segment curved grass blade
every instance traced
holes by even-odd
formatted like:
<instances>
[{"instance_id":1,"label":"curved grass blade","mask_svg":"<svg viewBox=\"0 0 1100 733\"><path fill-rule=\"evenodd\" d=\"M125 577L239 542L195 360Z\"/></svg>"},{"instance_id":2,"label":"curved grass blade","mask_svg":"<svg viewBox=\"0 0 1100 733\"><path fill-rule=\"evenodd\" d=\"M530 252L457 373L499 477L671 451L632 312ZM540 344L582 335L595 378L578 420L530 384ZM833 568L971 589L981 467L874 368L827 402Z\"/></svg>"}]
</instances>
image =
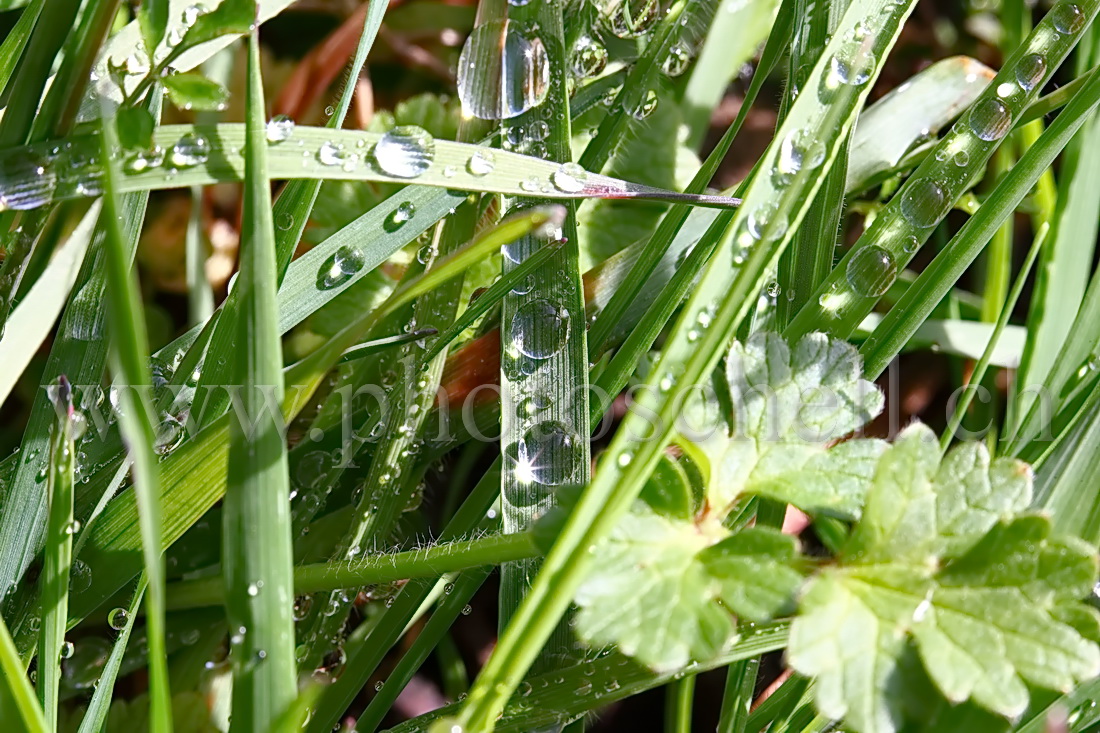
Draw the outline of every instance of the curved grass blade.
<instances>
[{"instance_id":1,"label":"curved grass blade","mask_svg":"<svg viewBox=\"0 0 1100 733\"><path fill-rule=\"evenodd\" d=\"M151 376L148 361L149 348L142 304L130 267L129 246L121 225L121 204L116 186L118 178L111 155L120 148L113 120L105 114L100 137L102 159L109 161L104 170L105 267L107 287L107 314L110 327L112 365L121 385L119 400L123 411L118 420L131 456L145 573L150 581L146 599L150 684L150 720L158 729L170 733L172 729L171 699L167 675L164 622L164 566L160 539L162 528L160 471L154 451L154 409L150 402Z\"/></svg>"},{"instance_id":2,"label":"curved grass blade","mask_svg":"<svg viewBox=\"0 0 1100 733\"><path fill-rule=\"evenodd\" d=\"M471 689L457 724L479 730L492 730L498 713L565 610L591 559L588 550L609 530L637 496L671 433L676 413L686 392L713 369L762 285L763 278L790 239L829 168L869 91L868 86L914 3L855 0L843 18L822 62L815 69L806 86L826 92L830 104L823 104L815 93L798 96L777 139L805 135L823 147L819 169L802 169L789 185L779 186L770 174L777 164L781 145L773 145L760 165L765 174L754 177L733 223L735 238L748 237L748 259L737 267L732 243L720 247L680 317L659 362L609 448L601 467L573 510L530 591ZM841 79L832 74L832 61L839 54L839 59L857 63L863 73ZM863 31L860 41L853 44L850 35L859 23ZM641 444L633 438L640 435L648 436Z\"/></svg>"},{"instance_id":3,"label":"curved grass blade","mask_svg":"<svg viewBox=\"0 0 1100 733\"><path fill-rule=\"evenodd\" d=\"M635 184L570 166L505 151L493 151L473 144L434 139L418 127L383 133L296 126L288 139L267 143L270 175L274 179L308 178L417 184L488 193L563 199L607 198L667 201L721 208L739 203L720 196L684 194ZM154 130L154 150L132 154L123 165L127 175L120 181L119 192L173 188L242 180L244 128L239 122L214 125L165 125ZM53 152L57 141L3 151L0 155L25 155L34 162L10 177L8 185L31 189L19 205L29 208L52 200L79 197L100 174L100 157L94 153L86 138L72 138L68 156L86 155L87 166L65 166ZM36 173L43 167L49 174Z\"/></svg>"},{"instance_id":4,"label":"curved grass blade","mask_svg":"<svg viewBox=\"0 0 1100 733\"><path fill-rule=\"evenodd\" d=\"M90 246L101 207L96 202L88 211L51 260L42 276L34 284L8 318L0 340L0 363L4 364L4 369L0 371L0 405L4 402L40 345L54 327L58 315L64 306L81 270L85 254Z\"/></svg>"},{"instance_id":5,"label":"curved grass blade","mask_svg":"<svg viewBox=\"0 0 1100 733\"><path fill-rule=\"evenodd\" d=\"M44 0L33 0L26 7L0 46L0 91L4 90L8 83L24 50L44 4Z\"/></svg>"},{"instance_id":6,"label":"curved grass blade","mask_svg":"<svg viewBox=\"0 0 1100 733\"><path fill-rule=\"evenodd\" d=\"M4 721L18 724L29 733L45 733L51 729L47 727L42 710L39 706L23 665L6 624L0 619L0 688L0 716Z\"/></svg>"},{"instance_id":7,"label":"curved grass blade","mask_svg":"<svg viewBox=\"0 0 1100 733\"><path fill-rule=\"evenodd\" d=\"M983 169L1012 127L1012 120L1022 112L1076 44L1100 7L1096 0L1076 2L1060 1L1005 63L1001 70L968 112L936 146L934 155L927 158L885 207L785 330L787 338L796 338L816 329L841 337L847 336L870 311L885 290ZM1072 26L1064 24L1065 13L1071 13L1075 20Z\"/></svg>"},{"instance_id":8,"label":"curved grass blade","mask_svg":"<svg viewBox=\"0 0 1100 733\"><path fill-rule=\"evenodd\" d=\"M47 479L48 521L42 583L42 616L39 647L37 692L47 721L51 727L56 727L58 718L58 697L64 644L68 618L68 596L73 534L73 488L75 453L74 440L78 427L74 418L71 385L63 375L53 389L57 417L50 443L49 469Z\"/></svg>"},{"instance_id":9,"label":"curved grass blade","mask_svg":"<svg viewBox=\"0 0 1100 733\"><path fill-rule=\"evenodd\" d=\"M277 326L276 285L277 271L265 135L264 106L258 37L255 30L249 38L247 99L246 172L239 276L236 286L240 311L237 327L236 384L240 385L240 415L231 415L222 542L227 618L232 631L230 656L233 669L233 731L267 730L293 702L297 692L292 610L293 566L286 445L282 429L282 416L269 410L269 398L277 412L284 395L281 343Z\"/></svg>"},{"instance_id":10,"label":"curved grass blade","mask_svg":"<svg viewBox=\"0 0 1100 733\"><path fill-rule=\"evenodd\" d=\"M125 624L119 633L95 686L95 690L82 719L78 733L98 733L103 730L110 708L115 682L120 671L129 641L147 585L146 576L142 574L134 591L127 613Z\"/></svg>"},{"instance_id":11,"label":"curved grass blade","mask_svg":"<svg viewBox=\"0 0 1100 733\"><path fill-rule=\"evenodd\" d=\"M1100 100L1100 77L1084 89L1021 158L983 205L925 270L887 315L861 349L865 373L872 378L880 374L898 353L962 274L1001 225L1031 190L1035 183L1077 132Z\"/></svg>"}]
</instances>

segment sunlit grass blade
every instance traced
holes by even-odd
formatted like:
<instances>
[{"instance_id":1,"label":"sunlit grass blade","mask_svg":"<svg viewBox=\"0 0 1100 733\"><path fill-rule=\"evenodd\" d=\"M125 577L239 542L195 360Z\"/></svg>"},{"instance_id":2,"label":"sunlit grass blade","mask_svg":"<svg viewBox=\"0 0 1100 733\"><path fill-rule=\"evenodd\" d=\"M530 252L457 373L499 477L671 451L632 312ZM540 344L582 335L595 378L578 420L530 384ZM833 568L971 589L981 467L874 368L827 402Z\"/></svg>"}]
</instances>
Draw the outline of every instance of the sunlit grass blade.
<instances>
[{"instance_id":1,"label":"sunlit grass blade","mask_svg":"<svg viewBox=\"0 0 1100 733\"><path fill-rule=\"evenodd\" d=\"M125 625L119 631L109 656L104 664L91 699L85 711L78 733L98 733L103 730L110 709L114 688L146 588L146 577L142 575L134 591L127 612Z\"/></svg>"},{"instance_id":2,"label":"sunlit grass blade","mask_svg":"<svg viewBox=\"0 0 1100 733\"><path fill-rule=\"evenodd\" d=\"M172 731L172 714L166 661L164 616L164 571L162 547L161 476L154 449L155 412L150 401L151 376L148 361L149 352L144 314L134 277L130 270L130 247L121 225L122 206L116 184L118 180L112 155L120 148L113 118L105 111L101 129L101 154L108 163L104 170L104 205L106 293L112 369L119 381L120 424L132 461L132 472L140 529L143 562L149 585L146 598L150 683L150 718L160 730Z\"/></svg>"},{"instance_id":3,"label":"sunlit grass blade","mask_svg":"<svg viewBox=\"0 0 1100 733\"><path fill-rule=\"evenodd\" d=\"M249 40L247 97L246 172L239 276L236 287L240 304L234 378L239 387L241 412L230 419L228 472L223 514L223 568L234 680L232 731L267 730L292 703L297 692L294 650L292 559L287 462L281 416L268 411L281 403L284 394L281 345L277 325L275 248L265 137L264 102L257 35L254 31Z\"/></svg>"},{"instance_id":4,"label":"sunlit grass blade","mask_svg":"<svg viewBox=\"0 0 1100 733\"><path fill-rule=\"evenodd\" d=\"M28 679L22 662L5 623L0 619L0 679L0 718L10 724L16 724L29 733L45 733L52 728L47 727L42 710L35 697L35 693Z\"/></svg>"},{"instance_id":5,"label":"sunlit grass blade","mask_svg":"<svg viewBox=\"0 0 1100 733\"><path fill-rule=\"evenodd\" d=\"M1076 133L1100 100L1100 79L1081 90L1072 103L1043 134L1039 141L1029 149L952 241L922 273L862 347L865 373L873 377L881 373L955 283L1002 223L1016 208L1060 152Z\"/></svg>"},{"instance_id":6,"label":"sunlit grass blade","mask_svg":"<svg viewBox=\"0 0 1100 733\"><path fill-rule=\"evenodd\" d=\"M74 438L83 425L74 420L71 384L62 375L52 389L57 416L50 442L49 468L46 487L48 508L48 519L44 560L41 604L42 610L37 673L37 691L46 719L55 728L58 720L58 698L64 645L68 619L68 598L73 532L73 492L75 453Z\"/></svg>"},{"instance_id":7,"label":"sunlit grass blade","mask_svg":"<svg viewBox=\"0 0 1100 733\"><path fill-rule=\"evenodd\" d=\"M572 512L533 585L470 692L457 723L474 729L491 730L506 700L565 611L592 558L588 551L610 530L635 499L660 456L685 393L714 368L762 286L765 275L788 242L839 151L841 141L853 123L883 57L894 42L913 4L856 0L844 16L833 39L806 86L825 92L831 103L823 105L817 93L799 95L777 137L806 136L822 149L819 168L803 168L789 185L778 186L770 173L778 163L781 145L773 145L759 164L765 175L754 176L732 225L737 238L746 237L747 257L740 266L731 242L721 245L683 311L659 361L608 450L600 468ZM866 73L838 78L831 69L833 54L860 65ZM860 24L863 41L854 44L846 37ZM648 440L640 445L632 437L645 434Z\"/></svg>"},{"instance_id":8,"label":"sunlit grass blade","mask_svg":"<svg viewBox=\"0 0 1100 733\"><path fill-rule=\"evenodd\" d=\"M882 294L978 176L1012 127L1012 120L1022 112L1077 43L1100 7L1100 3L1094 1L1071 4L1062 1L1050 12L1006 62L999 73L965 115L937 145L934 154L925 159L804 306L784 332L788 338L793 338L820 329L841 337L848 335L876 304ZM1068 27L1063 20L1065 12L1073 13L1074 23Z\"/></svg>"}]
</instances>

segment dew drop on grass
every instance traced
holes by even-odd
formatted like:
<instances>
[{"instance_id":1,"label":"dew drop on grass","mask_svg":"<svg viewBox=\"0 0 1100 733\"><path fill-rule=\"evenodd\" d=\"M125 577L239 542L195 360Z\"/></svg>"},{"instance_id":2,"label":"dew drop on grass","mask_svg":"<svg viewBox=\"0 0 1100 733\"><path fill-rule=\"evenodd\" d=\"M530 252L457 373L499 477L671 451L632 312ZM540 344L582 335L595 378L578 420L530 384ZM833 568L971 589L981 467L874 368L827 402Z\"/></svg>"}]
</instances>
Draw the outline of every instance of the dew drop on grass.
<instances>
[{"instance_id":1,"label":"dew drop on grass","mask_svg":"<svg viewBox=\"0 0 1100 733\"><path fill-rule=\"evenodd\" d=\"M662 70L664 74L670 77L677 77L683 74L686 70L691 60L691 53L686 45L679 43L673 46L664 60L662 64Z\"/></svg>"},{"instance_id":2,"label":"dew drop on grass","mask_svg":"<svg viewBox=\"0 0 1100 733\"><path fill-rule=\"evenodd\" d=\"M587 177L587 173L584 168L577 164L572 162L562 164L558 169L551 174L550 179L555 188L564 193L580 193L584 188L584 183Z\"/></svg>"},{"instance_id":3,"label":"dew drop on grass","mask_svg":"<svg viewBox=\"0 0 1100 733\"><path fill-rule=\"evenodd\" d=\"M758 206L750 213L746 219L747 230L752 239L760 240L768 236L773 239L781 238L786 233L787 223L783 218L778 215L778 210L775 204L766 203Z\"/></svg>"},{"instance_id":4,"label":"dew drop on grass","mask_svg":"<svg viewBox=\"0 0 1100 733\"><path fill-rule=\"evenodd\" d=\"M318 161L323 165L328 166L342 166L347 160L347 155L344 151L341 146L331 141L325 141L318 150L317 157Z\"/></svg>"},{"instance_id":5,"label":"dew drop on grass","mask_svg":"<svg viewBox=\"0 0 1100 733\"><path fill-rule=\"evenodd\" d=\"M526 418L531 417L546 409L550 406L551 401L546 395L539 393L533 393L522 400L518 406L517 414L521 418Z\"/></svg>"},{"instance_id":6,"label":"dew drop on grass","mask_svg":"<svg viewBox=\"0 0 1100 733\"><path fill-rule=\"evenodd\" d=\"M643 99L631 113L634 118L638 120L643 120L653 113L657 106L658 102L656 90L650 89L646 93Z\"/></svg>"},{"instance_id":7,"label":"dew drop on grass","mask_svg":"<svg viewBox=\"0 0 1100 733\"><path fill-rule=\"evenodd\" d=\"M620 38L635 38L644 34L653 26L660 14L660 5L658 0L614 0L607 6L608 24L613 34Z\"/></svg>"},{"instance_id":8,"label":"dew drop on grass","mask_svg":"<svg viewBox=\"0 0 1100 733\"><path fill-rule=\"evenodd\" d=\"M571 55L571 69L575 78L582 79L598 76L607 67L608 53L605 47L597 41L588 36L582 36L574 45Z\"/></svg>"},{"instance_id":9,"label":"dew drop on grass","mask_svg":"<svg viewBox=\"0 0 1100 733\"><path fill-rule=\"evenodd\" d=\"M850 40L843 44L829 60L828 67L822 81L825 93L831 92L841 85L861 86L869 80L875 68L875 60L872 50L871 37L866 37L858 40Z\"/></svg>"},{"instance_id":10,"label":"dew drop on grass","mask_svg":"<svg viewBox=\"0 0 1100 733\"><path fill-rule=\"evenodd\" d=\"M519 115L543 102L549 89L550 74L548 57L540 38L526 36L512 23L505 19L487 22L475 28L466 40L459 58L457 73L457 89L464 113L468 116L489 120L508 119Z\"/></svg>"},{"instance_id":11,"label":"dew drop on grass","mask_svg":"<svg viewBox=\"0 0 1100 733\"><path fill-rule=\"evenodd\" d=\"M545 299L541 298L525 303L516 312L511 323L511 337L516 348L522 355L535 359L548 359L560 351L568 340L569 332L569 312Z\"/></svg>"},{"instance_id":12,"label":"dew drop on grass","mask_svg":"<svg viewBox=\"0 0 1100 733\"><path fill-rule=\"evenodd\" d=\"M154 452L162 456L167 455L176 449L182 442L185 436L184 426L179 419L172 415L167 415L157 427L154 445Z\"/></svg>"},{"instance_id":13,"label":"dew drop on grass","mask_svg":"<svg viewBox=\"0 0 1100 733\"><path fill-rule=\"evenodd\" d=\"M950 208L951 204L946 192L938 182L930 178L920 178L910 184L903 193L900 206L903 217L911 224L920 228L926 228L934 226L946 215Z\"/></svg>"},{"instance_id":14,"label":"dew drop on grass","mask_svg":"<svg viewBox=\"0 0 1100 733\"><path fill-rule=\"evenodd\" d=\"M210 151L210 145L204 136L188 133L183 136L174 144L169 153L169 161L173 167L179 169L188 168L205 163L208 159Z\"/></svg>"},{"instance_id":15,"label":"dew drop on grass","mask_svg":"<svg viewBox=\"0 0 1100 733\"><path fill-rule=\"evenodd\" d=\"M401 228L406 223L412 219L416 212L415 205L407 201L398 205L394 210L386 219L384 223L384 229L389 232L394 232Z\"/></svg>"},{"instance_id":16,"label":"dew drop on grass","mask_svg":"<svg viewBox=\"0 0 1100 733\"><path fill-rule=\"evenodd\" d=\"M1046 59L1041 54L1029 54L1021 59L1016 66L1015 75L1020 88L1029 93L1042 81L1047 69Z\"/></svg>"},{"instance_id":17,"label":"dew drop on grass","mask_svg":"<svg viewBox=\"0 0 1100 733\"><path fill-rule=\"evenodd\" d=\"M868 245L857 250L850 259L846 268L845 275L849 285L856 294L862 297L879 297L885 294L897 276L897 266L894 258L890 252L875 245Z\"/></svg>"},{"instance_id":18,"label":"dew drop on grass","mask_svg":"<svg viewBox=\"0 0 1100 733\"><path fill-rule=\"evenodd\" d=\"M271 143L278 143L283 142L291 137L295 128L295 121L287 115L281 114L272 117L267 123L266 128L266 139Z\"/></svg>"},{"instance_id":19,"label":"dew drop on grass","mask_svg":"<svg viewBox=\"0 0 1100 733\"><path fill-rule=\"evenodd\" d=\"M118 607L109 612L108 617L108 623L110 627L116 630L121 630L125 628L129 618L128 611L124 608Z\"/></svg>"},{"instance_id":20,"label":"dew drop on grass","mask_svg":"<svg viewBox=\"0 0 1100 733\"><path fill-rule=\"evenodd\" d=\"M345 245L337 249L335 253L322 264L317 277L317 288L327 290L345 284L350 280L363 268L365 261L361 249Z\"/></svg>"},{"instance_id":21,"label":"dew drop on grass","mask_svg":"<svg viewBox=\"0 0 1100 733\"><path fill-rule=\"evenodd\" d=\"M1051 9L1050 14L1055 29L1064 34L1075 34L1083 28L1086 22L1086 17L1083 11L1077 4L1070 2L1062 2Z\"/></svg>"},{"instance_id":22,"label":"dew drop on grass","mask_svg":"<svg viewBox=\"0 0 1100 733\"><path fill-rule=\"evenodd\" d=\"M281 230L286 231L292 228L294 221L293 215L288 212L283 212L276 218L275 225Z\"/></svg>"},{"instance_id":23,"label":"dew drop on grass","mask_svg":"<svg viewBox=\"0 0 1100 733\"><path fill-rule=\"evenodd\" d=\"M69 592L72 594L77 594L86 590L90 587L92 578L90 568L83 560L75 560L71 565L69 581Z\"/></svg>"},{"instance_id":24,"label":"dew drop on grass","mask_svg":"<svg viewBox=\"0 0 1100 733\"><path fill-rule=\"evenodd\" d=\"M135 152L125 160L124 167L127 172L135 174L144 172L158 167L163 164L165 156L163 149L158 146L155 146L149 150Z\"/></svg>"},{"instance_id":25,"label":"dew drop on grass","mask_svg":"<svg viewBox=\"0 0 1100 733\"><path fill-rule=\"evenodd\" d=\"M492 152L487 150L473 153L466 162L466 169L469 174L476 177L484 177L493 171L495 166L494 157Z\"/></svg>"},{"instance_id":26,"label":"dew drop on grass","mask_svg":"<svg viewBox=\"0 0 1100 733\"><path fill-rule=\"evenodd\" d=\"M57 179L47 160L28 152L19 152L3 156L0 162L0 211L9 209L20 210L30 209L45 205L52 199L57 183Z\"/></svg>"},{"instance_id":27,"label":"dew drop on grass","mask_svg":"<svg viewBox=\"0 0 1100 733\"><path fill-rule=\"evenodd\" d=\"M434 139L428 132L418 126L399 126L385 133L374 149L373 153L375 162L382 172L394 177L409 179L418 177L430 167L434 159L435 151Z\"/></svg>"},{"instance_id":28,"label":"dew drop on grass","mask_svg":"<svg viewBox=\"0 0 1100 733\"><path fill-rule=\"evenodd\" d=\"M60 659L65 660L69 659L73 656L74 650L74 646L72 642L68 641L64 641L61 645L59 652Z\"/></svg>"},{"instance_id":29,"label":"dew drop on grass","mask_svg":"<svg viewBox=\"0 0 1100 733\"><path fill-rule=\"evenodd\" d=\"M560 485L569 482L573 477L579 445L576 436L568 427L557 421L548 420L540 423L527 430L521 438L509 452L513 454L513 468L521 485L535 483L552 486Z\"/></svg>"},{"instance_id":30,"label":"dew drop on grass","mask_svg":"<svg viewBox=\"0 0 1100 733\"><path fill-rule=\"evenodd\" d=\"M824 160L826 151L823 143L812 133L806 130L796 130L787 135L781 143L779 154L773 172L773 181L776 186L782 187L790 184L798 173L804 169L811 170L820 166Z\"/></svg>"},{"instance_id":31,"label":"dew drop on grass","mask_svg":"<svg viewBox=\"0 0 1100 733\"><path fill-rule=\"evenodd\" d=\"M1003 101L991 98L983 101L974 107L970 114L969 120L971 129L979 139L989 142L999 140L1007 134L1012 126L1012 119L1010 111Z\"/></svg>"}]
</instances>

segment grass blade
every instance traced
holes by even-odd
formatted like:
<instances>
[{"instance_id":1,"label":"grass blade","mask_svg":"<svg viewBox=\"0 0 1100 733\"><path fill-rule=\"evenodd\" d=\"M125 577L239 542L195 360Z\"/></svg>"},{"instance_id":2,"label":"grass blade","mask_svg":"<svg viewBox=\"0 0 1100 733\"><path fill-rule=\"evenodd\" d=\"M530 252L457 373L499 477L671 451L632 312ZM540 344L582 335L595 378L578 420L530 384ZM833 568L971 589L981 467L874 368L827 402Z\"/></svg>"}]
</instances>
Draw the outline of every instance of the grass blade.
<instances>
[{"instance_id":1,"label":"grass blade","mask_svg":"<svg viewBox=\"0 0 1100 733\"><path fill-rule=\"evenodd\" d=\"M46 733L48 729L42 711L37 702L34 691L29 682L22 662L6 625L0 620L0 689L0 716L4 721L21 725L21 729L30 733Z\"/></svg>"},{"instance_id":2,"label":"grass blade","mask_svg":"<svg viewBox=\"0 0 1100 733\"><path fill-rule=\"evenodd\" d=\"M245 192L239 278L236 286L240 304L235 382L241 387L241 417L230 421L228 474L223 514L223 542L227 616L232 633L233 693L233 731L267 730L290 705L297 694L294 649L292 559L286 447L281 428L281 417L268 411L267 392L278 406L283 397L282 351L277 325L274 231L266 154L264 104L257 35L254 31L249 40Z\"/></svg>"},{"instance_id":3,"label":"grass blade","mask_svg":"<svg viewBox=\"0 0 1100 733\"><path fill-rule=\"evenodd\" d=\"M105 267L113 369L120 383L121 429L130 451L142 541L142 552L149 588L146 599L150 678L151 719L160 730L172 731L171 704L167 674L164 628L164 576L161 537L160 471L154 451L154 410L150 402L151 375L148 360L149 351L142 305L130 267L129 246L121 226L121 205L116 186L117 178L113 161L108 163L104 171ZM105 114L101 130L101 155L109 162L113 152L120 149L113 119Z\"/></svg>"},{"instance_id":4,"label":"grass blade","mask_svg":"<svg viewBox=\"0 0 1100 733\"><path fill-rule=\"evenodd\" d=\"M119 673L130 637L139 611L147 584L143 574L134 591L127 613L125 625L119 632L107 661L104 665L94 692L82 719L78 733L98 733L104 729L110 708L115 682Z\"/></svg>"},{"instance_id":5,"label":"grass blade","mask_svg":"<svg viewBox=\"0 0 1100 733\"><path fill-rule=\"evenodd\" d=\"M47 722L56 728L58 717L58 697L64 644L68 618L68 596L73 534L73 488L75 455L74 442L78 428L73 416L72 391L68 381L63 375L52 389L55 397L54 404L58 416L50 442L49 472L47 477L48 517L42 588L42 616L39 647L37 691Z\"/></svg>"}]
</instances>

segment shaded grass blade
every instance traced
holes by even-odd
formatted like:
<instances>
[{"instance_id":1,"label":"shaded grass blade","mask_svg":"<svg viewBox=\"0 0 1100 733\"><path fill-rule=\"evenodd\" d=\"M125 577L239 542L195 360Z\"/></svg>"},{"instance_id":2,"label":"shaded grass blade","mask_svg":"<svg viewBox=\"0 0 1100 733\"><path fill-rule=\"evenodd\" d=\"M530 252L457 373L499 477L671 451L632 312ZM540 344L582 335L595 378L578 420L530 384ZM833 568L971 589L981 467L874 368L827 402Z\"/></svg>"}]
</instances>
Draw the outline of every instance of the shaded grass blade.
<instances>
[{"instance_id":1,"label":"shaded grass blade","mask_svg":"<svg viewBox=\"0 0 1100 733\"><path fill-rule=\"evenodd\" d=\"M127 611L126 623L120 631L95 686L95 690L82 719L78 733L98 733L103 730L110 708L115 683L120 671L129 641L147 585L145 576L141 575Z\"/></svg>"},{"instance_id":2,"label":"shaded grass blade","mask_svg":"<svg viewBox=\"0 0 1100 733\"><path fill-rule=\"evenodd\" d=\"M229 430L229 459L223 515L223 561L227 616L231 630L233 681L233 731L267 730L292 703L297 693L294 652L292 557L286 448L280 416L269 411L268 395L277 409L283 398L282 350L277 326L276 287L277 273L265 134L264 103L257 33L249 38L247 99L246 170L239 278L236 285L240 306L237 334L236 383L240 389L240 415L231 415Z\"/></svg>"},{"instance_id":3,"label":"shaded grass blade","mask_svg":"<svg viewBox=\"0 0 1100 733\"><path fill-rule=\"evenodd\" d=\"M0 687L0 717L7 722L20 724L27 733L45 733L48 729L41 708L38 704L22 663L6 624L0 621Z\"/></svg>"}]
</instances>

